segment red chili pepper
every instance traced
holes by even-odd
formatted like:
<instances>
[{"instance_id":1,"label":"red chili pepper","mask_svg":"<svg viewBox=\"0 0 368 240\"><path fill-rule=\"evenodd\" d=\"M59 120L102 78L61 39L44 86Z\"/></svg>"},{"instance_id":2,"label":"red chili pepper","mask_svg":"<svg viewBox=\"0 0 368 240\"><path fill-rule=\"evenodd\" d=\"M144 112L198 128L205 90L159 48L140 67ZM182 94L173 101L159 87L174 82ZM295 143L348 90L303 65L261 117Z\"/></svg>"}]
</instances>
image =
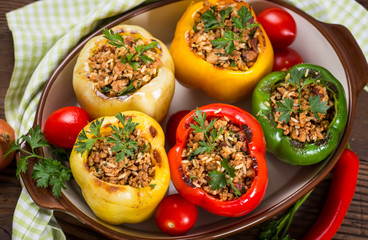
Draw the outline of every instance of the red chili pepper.
<instances>
[{"instance_id":1,"label":"red chili pepper","mask_svg":"<svg viewBox=\"0 0 368 240\"><path fill-rule=\"evenodd\" d=\"M359 158L354 152L348 149L345 149L333 170L333 175L328 197L319 217L305 237L304 240L329 240L333 237L339 228L345 216L353 197L355 190L357 181L359 166Z\"/></svg>"},{"instance_id":2,"label":"red chili pepper","mask_svg":"<svg viewBox=\"0 0 368 240\"><path fill-rule=\"evenodd\" d=\"M190 124L196 123L192 116L196 116L194 110L185 116L180 122L177 129L176 140L176 145L169 151L169 159L171 175L171 179L178 192L186 199L196 205L200 206L210 212L219 215L233 217L242 216L254 209L261 201L265 193L268 180L266 163L265 158L265 141L262 128L259 123L252 115L237 107L230 105L217 103L204 106L199 108L204 113L211 119L216 118L220 118L226 116L234 124L243 128L246 133L249 153L253 158L255 162L256 171L256 175L249 190L237 199L228 201L222 201L207 193L202 189L191 184L191 180L185 174L182 169L181 163L182 159L182 152L185 148L188 135L192 130Z\"/></svg>"}]
</instances>

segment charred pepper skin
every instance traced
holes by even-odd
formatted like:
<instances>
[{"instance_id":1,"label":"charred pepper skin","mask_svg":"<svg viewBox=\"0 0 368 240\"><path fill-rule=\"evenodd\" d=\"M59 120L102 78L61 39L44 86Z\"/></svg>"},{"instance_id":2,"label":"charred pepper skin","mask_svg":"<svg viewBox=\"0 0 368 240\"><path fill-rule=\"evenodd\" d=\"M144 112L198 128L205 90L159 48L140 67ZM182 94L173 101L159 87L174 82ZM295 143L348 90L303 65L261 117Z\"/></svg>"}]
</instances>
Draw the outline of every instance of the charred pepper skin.
<instances>
[{"instance_id":1,"label":"charred pepper skin","mask_svg":"<svg viewBox=\"0 0 368 240\"><path fill-rule=\"evenodd\" d=\"M256 119L249 113L237 107L231 105L217 103L199 107L202 112L206 113L208 117L213 117L220 118L225 116L229 118L231 122L243 128L246 132L249 151L255 162L256 174L250 189L237 199L228 201L222 201L207 193L201 188L195 187L191 182L184 174L181 163L182 159L182 152L186 145L186 141L191 131L190 124L194 124L195 111L194 110L187 114L181 121L178 126L176 134L176 144L169 152L169 159L171 175L171 179L178 192L186 199L190 202L205 209L213 214L230 217L237 217L245 215L257 207L262 200L265 193L268 181L268 172L265 157L266 148L262 128Z\"/></svg>"},{"instance_id":2,"label":"charred pepper skin","mask_svg":"<svg viewBox=\"0 0 368 240\"><path fill-rule=\"evenodd\" d=\"M233 103L238 101L250 94L260 79L267 74L271 72L273 65L273 49L270 41L262 26L257 30L259 33L258 40L260 44L260 50L258 58L253 67L246 71L236 71L218 67L204 60L192 51L188 43L188 34L195 24L194 19L195 14L203 8L203 1L190 5L179 21L176 27L175 35L170 47L170 52L175 64L175 74L176 78L183 86L195 89L201 89L210 97L220 102ZM238 7L244 6L250 8L248 4L242 1L236 1ZM216 4L219 0L209 0L210 3ZM255 13L251 10L254 18L256 19ZM223 1L234 3L234 1L227 0Z\"/></svg>"},{"instance_id":3,"label":"charred pepper skin","mask_svg":"<svg viewBox=\"0 0 368 240\"><path fill-rule=\"evenodd\" d=\"M96 216L105 222L114 225L125 223L138 223L148 219L153 215L155 209L164 196L168 188L170 180L170 172L168 160L164 145L165 139L163 131L160 125L151 117L143 113L135 111L127 111L121 113L128 117L132 117L134 122L140 123L136 128L141 130L144 138L148 140L151 145L151 153L156 163L155 176L151 183L154 187L149 186L138 188L134 188L128 185L119 185L106 182L99 179L92 175L87 164L88 152L81 154L76 152L75 147L73 149L70 158L70 166L74 177L81 189L84 198ZM118 118L112 117L105 117L101 129L101 133L106 133L112 130L109 126L119 124ZM87 133L93 121L83 128ZM90 138L93 134L89 133L86 135Z\"/></svg>"},{"instance_id":4,"label":"charred pepper skin","mask_svg":"<svg viewBox=\"0 0 368 240\"><path fill-rule=\"evenodd\" d=\"M348 112L344 89L340 82L327 70L320 66L309 64L300 64L290 68L289 72L294 69L306 70L310 68L310 71L319 72L320 77L318 78L323 85L328 87L333 92L335 103L335 114L328 128L327 133L325 138L315 143L302 143L293 139L289 136L285 136L282 129L277 128L277 124L274 120L273 110L270 101L271 96L274 86L285 79L287 73L279 71L271 73L263 78L258 84L253 92L252 101L252 113L258 120L262 126L265 136L267 150L273 154L282 161L294 165L310 165L315 164L327 158L335 149L338 144L347 122Z\"/></svg>"}]
</instances>

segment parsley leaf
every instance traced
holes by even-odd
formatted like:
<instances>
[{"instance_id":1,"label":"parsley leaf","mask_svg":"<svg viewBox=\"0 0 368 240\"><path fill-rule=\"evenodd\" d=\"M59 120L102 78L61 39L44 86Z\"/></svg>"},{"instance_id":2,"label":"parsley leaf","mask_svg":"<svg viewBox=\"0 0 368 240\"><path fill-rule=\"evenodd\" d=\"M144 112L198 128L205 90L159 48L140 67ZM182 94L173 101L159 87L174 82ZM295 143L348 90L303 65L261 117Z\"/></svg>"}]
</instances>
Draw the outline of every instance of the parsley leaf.
<instances>
[{"instance_id":1,"label":"parsley leaf","mask_svg":"<svg viewBox=\"0 0 368 240\"><path fill-rule=\"evenodd\" d=\"M278 121L285 121L285 123L288 123L290 119L290 115L293 110L292 110L294 102L291 98L287 98L283 99L283 102L280 101L276 103L278 107L276 108L276 112L277 111L281 112L280 117L279 115Z\"/></svg>"},{"instance_id":2,"label":"parsley leaf","mask_svg":"<svg viewBox=\"0 0 368 240\"><path fill-rule=\"evenodd\" d=\"M76 152L81 154L81 155L86 151L90 151L97 140L101 137L100 132L101 127L104 120L104 118L100 119L102 120L97 119L90 123L89 130L87 133L83 128L82 130L78 136L75 145L75 150ZM91 134L95 137L93 138L89 138L86 133Z\"/></svg>"},{"instance_id":3,"label":"parsley leaf","mask_svg":"<svg viewBox=\"0 0 368 240\"><path fill-rule=\"evenodd\" d=\"M109 125L112 131L111 136L105 137L100 134L100 130L103 124L104 118L100 120L96 120L90 124L90 131L85 132L83 129L80 134L79 133L75 146L75 151L82 154L86 151L90 151L97 140L102 140L113 144L111 151L116 152L116 162L120 162L122 160L127 156L134 157L134 152L138 150L138 143L134 140L130 139L130 135L140 123L133 122L131 117L128 118L120 112L114 116L119 120L122 126ZM88 138L87 134L92 136Z\"/></svg>"},{"instance_id":4,"label":"parsley leaf","mask_svg":"<svg viewBox=\"0 0 368 240\"><path fill-rule=\"evenodd\" d=\"M234 41L231 41L225 48L225 50L226 54L230 55L235 49L235 46Z\"/></svg>"},{"instance_id":5,"label":"parsley leaf","mask_svg":"<svg viewBox=\"0 0 368 240\"><path fill-rule=\"evenodd\" d=\"M308 85L313 83L316 82L316 79L308 78L306 79L304 79L302 84L301 89Z\"/></svg>"},{"instance_id":6,"label":"parsley leaf","mask_svg":"<svg viewBox=\"0 0 368 240\"><path fill-rule=\"evenodd\" d=\"M312 96L309 98L310 108L309 108L318 120L319 120L319 115L316 113L320 113L325 114L329 107L325 101L321 102L321 97L318 95L314 95L316 96Z\"/></svg>"},{"instance_id":7,"label":"parsley leaf","mask_svg":"<svg viewBox=\"0 0 368 240\"><path fill-rule=\"evenodd\" d=\"M109 44L118 48L123 47L127 49L129 51L124 42L124 40L122 36L118 33L114 33L114 32L111 28L110 30L106 29L103 29L103 37L109 40L108 44Z\"/></svg>"},{"instance_id":8,"label":"parsley leaf","mask_svg":"<svg viewBox=\"0 0 368 240\"><path fill-rule=\"evenodd\" d=\"M130 83L122 92L118 93L118 97L119 96L127 95L136 91L137 89L133 84L131 81Z\"/></svg>"},{"instance_id":9,"label":"parsley leaf","mask_svg":"<svg viewBox=\"0 0 368 240\"><path fill-rule=\"evenodd\" d=\"M235 46L234 41L236 40L235 37L234 33L230 31L225 31L224 34L224 38L220 38L212 40L211 42L213 46L219 49L225 47L225 51L227 55L229 55L235 50Z\"/></svg>"},{"instance_id":10,"label":"parsley leaf","mask_svg":"<svg viewBox=\"0 0 368 240\"><path fill-rule=\"evenodd\" d=\"M211 152L213 148L211 144L204 141L200 141L202 142L199 142L200 147L196 147L198 148L193 152L194 155L203 154L205 152L209 153Z\"/></svg>"},{"instance_id":11,"label":"parsley leaf","mask_svg":"<svg viewBox=\"0 0 368 240\"><path fill-rule=\"evenodd\" d=\"M301 69L296 68L291 71L290 72L290 78L287 79L288 82L296 88L299 89L301 86L301 81L305 73L302 69Z\"/></svg>"},{"instance_id":12,"label":"parsley leaf","mask_svg":"<svg viewBox=\"0 0 368 240\"><path fill-rule=\"evenodd\" d=\"M236 169L229 165L228 159L224 158L221 162L221 166L224 168L231 178L234 178L236 176L235 173Z\"/></svg>"},{"instance_id":13,"label":"parsley leaf","mask_svg":"<svg viewBox=\"0 0 368 240\"><path fill-rule=\"evenodd\" d=\"M211 138L212 136L212 141L215 142L216 142L219 136L221 135L225 128L225 126L222 126L218 132L217 129L214 128L210 133Z\"/></svg>"},{"instance_id":14,"label":"parsley leaf","mask_svg":"<svg viewBox=\"0 0 368 240\"><path fill-rule=\"evenodd\" d=\"M253 17L250 10L244 6L242 6L238 12L238 16L239 14L241 24L240 29L244 29L247 25L247 24L251 19ZM234 17L233 20L234 22Z\"/></svg>"},{"instance_id":15,"label":"parsley leaf","mask_svg":"<svg viewBox=\"0 0 368 240\"><path fill-rule=\"evenodd\" d=\"M213 10L212 9L208 9L201 17L201 18L204 24L205 28L207 31L212 29L215 28L222 26L222 23L217 20Z\"/></svg>"},{"instance_id":16,"label":"parsley leaf","mask_svg":"<svg viewBox=\"0 0 368 240\"><path fill-rule=\"evenodd\" d=\"M28 166L28 161L30 158L34 158L38 159L37 163L33 166L32 177L36 182L37 186L46 188L51 187L52 188L53 196L57 198L61 196L61 190L66 188L66 182L70 180L71 176L71 170L67 167L63 165L60 161L51 159L41 156L36 153L36 149L43 147L48 147L52 151L53 155L60 156L60 153L66 154L66 152L59 148L51 146L44 138L44 134L41 132L41 128L38 125L30 129L28 135L23 135L15 142L13 142L6 155L14 151L18 150L24 153L21 156L17 164L16 175L19 179L21 173L26 173ZM20 147L21 141L24 140L27 142L31 149L30 151Z\"/></svg>"},{"instance_id":17,"label":"parsley leaf","mask_svg":"<svg viewBox=\"0 0 368 240\"><path fill-rule=\"evenodd\" d=\"M222 20L223 23L227 17L228 17L232 10L232 7L227 7L229 8L220 11L220 15Z\"/></svg>"},{"instance_id":18,"label":"parsley leaf","mask_svg":"<svg viewBox=\"0 0 368 240\"><path fill-rule=\"evenodd\" d=\"M219 38L217 39L215 39L211 41L212 45L216 48L220 49L228 45L232 40L233 39Z\"/></svg>"},{"instance_id":19,"label":"parsley leaf","mask_svg":"<svg viewBox=\"0 0 368 240\"><path fill-rule=\"evenodd\" d=\"M197 26L199 22L198 20L195 20L193 27L193 31L196 32L198 32Z\"/></svg>"},{"instance_id":20,"label":"parsley leaf","mask_svg":"<svg viewBox=\"0 0 368 240\"><path fill-rule=\"evenodd\" d=\"M66 189L65 183L70 180L71 176L71 170L63 165L58 161L49 159L45 159L45 160L37 162L34 166L32 173L32 178L37 182L37 186L46 188L50 186L55 197L60 197L62 188Z\"/></svg>"},{"instance_id":21,"label":"parsley leaf","mask_svg":"<svg viewBox=\"0 0 368 240\"><path fill-rule=\"evenodd\" d=\"M218 49L225 48L226 55L231 55L235 48L235 40L244 43L241 37L244 29L248 27L252 27L260 25L257 23L251 23L249 22L253 17L250 10L243 5L238 12L239 17L232 17L233 25L236 28L241 30L241 33L239 35L230 29L225 25L225 21L228 17L233 9L229 7L220 11L221 21L217 19L213 8L208 9L201 17L205 27L205 30L208 31L212 29L220 27L224 28L224 36L213 40L211 42L214 47Z\"/></svg>"},{"instance_id":22,"label":"parsley leaf","mask_svg":"<svg viewBox=\"0 0 368 240\"><path fill-rule=\"evenodd\" d=\"M234 167L230 166L228 161L225 157L221 162L221 166L225 169L225 172L220 172L215 169L208 173L208 174L211 179L209 182L209 186L210 185L212 190L216 190L220 188L224 188L229 185L233 190L235 196L237 197L241 196L241 194L238 188L233 185L232 179L236 176L235 172L236 170ZM228 179L227 177L228 174Z\"/></svg>"},{"instance_id":23,"label":"parsley leaf","mask_svg":"<svg viewBox=\"0 0 368 240\"><path fill-rule=\"evenodd\" d=\"M144 61L147 65L150 61L151 63L154 62L154 60L146 55L143 55L142 53L141 57L142 61Z\"/></svg>"},{"instance_id":24,"label":"parsley leaf","mask_svg":"<svg viewBox=\"0 0 368 240\"><path fill-rule=\"evenodd\" d=\"M42 132L41 133L41 128L38 126L34 127L36 128L31 128L29 131L29 136L27 135L23 135L23 139L26 140L32 149L35 149L39 147L48 147L50 146L48 142L44 139L44 136Z\"/></svg>"},{"instance_id":25,"label":"parsley leaf","mask_svg":"<svg viewBox=\"0 0 368 240\"><path fill-rule=\"evenodd\" d=\"M205 152L210 153L215 147L214 143L221 134L225 128L221 128L217 133L217 129L213 129L210 133L210 136L212 136L212 140L208 134L209 130L213 127L217 119L213 119L208 123L207 128L205 123L207 115L206 115L205 111L204 113L197 107L195 111L195 116L193 116L193 118L196 122L198 124L190 124L190 126L193 130L194 133L203 133L206 140L198 142L200 146L192 153L195 155L201 154Z\"/></svg>"},{"instance_id":26,"label":"parsley leaf","mask_svg":"<svg viewBox=\"0 0 368 240\"><path fill-rule=\"evenodd\" d=\"M18 178L19 178L21 173L23 172L24 173L27 171L28 167L27 165L28 163L26 156L21 156L17 163L16 176ZM11 150L8 151L11 152Z\"/></svg>"},{"instance_id":27,"label":"parsley leaf","mask_svg":"<svg viewBox=\"0 0 368 240\"><path fill-rule=\"evenodd\" d=\"M309 109L302 109L301 102L301 92L304 87L317 81L314 79L306 76L306 71L303 69L294 68L294 69L290 71L290 76L285 81L295 87L298 93L299 103L299 110L292 110L293 104L293 100L290 98L284 98L283 100L276 103L278 107L275 108L275 110L281 112L280 116L278 121L284 122L283 121L287 124L289 121L291 112L296 112L311 111L319 121L319 113L325 114L329 107L326 102L321 102L321 97L318 95L310 96L308 100L309 104Z\"/></svg>"},{"instance_id":28,"label":"parsley leaf","mask_svg":"<svg viewBox=\"0 0 368 240\"><path fill-rule=\"evenodd\" d=\"M135 51L135 53L134 54L130 52L129 48L125 45L123 37L118 33L114 33L112 29L108 30L109 29L103 29L103 33L104 37L110 41L107 43L118 48L123 47L127 50L127 53L125 57L121 56L120 59L122 63L127 64L127 63L135 70L137 70L140 66L140 60L146 63L147 64L151 62L154 62L154 60L146 55L143 54L144 52L157 48L159 43L156 41L151 42L146 45L139 45L134 47Z\"/></svg>"},{"instance_id":29,"label":"parsley leaf","mask_svg":"<svg viewBox=\"0 0 368 240\"><path fill-rule=\"evenodd\" d=\"M215 169L211 171L208 174L211 179L209 182L209 186L210 185L212 190L217 190L217 189L226 187L227 184L226 175L225 173L220 173Z\"/></svg>"}]
</instances>

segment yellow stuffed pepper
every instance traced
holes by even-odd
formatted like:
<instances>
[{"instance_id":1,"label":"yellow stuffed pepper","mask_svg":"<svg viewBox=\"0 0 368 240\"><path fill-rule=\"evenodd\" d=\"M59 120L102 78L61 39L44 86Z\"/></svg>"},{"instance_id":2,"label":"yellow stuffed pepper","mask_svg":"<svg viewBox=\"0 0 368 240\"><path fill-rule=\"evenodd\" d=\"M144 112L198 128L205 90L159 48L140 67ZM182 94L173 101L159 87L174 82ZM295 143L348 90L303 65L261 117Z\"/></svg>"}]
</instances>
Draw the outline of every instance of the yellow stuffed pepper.
<instances>
[{"instance_id":1,"label":"yellow stuffed pepper","mask_svg":"<svg viewBox=\"0 0 368 240\"><path fill-rule=\"evenodd\" d=\"M125 223L138 223L151 217L155 209L166 193L170 180L170 174L168 160L164 147L165 138L161 127L154 119L143 113L135 111L126 111L113 116L98 118L88 124L80 133L75 144L70 157L70 166L74 177L81 189L85 200L97 217L106 222L115 225Z\"/></svg>"},{"instance_id":2,"label":"yellow stuffed pepper","mask_svg":"<svg viewBox=\"0 0 368 240\"><path fill-rule=\"evenodd\" d=\"M95 37L88 41L79 54L74 70L73 79L73 87L79 103L88 113L93 119L103 116L112 116L121 111L134 110L143 112L149 115L159 122L162 122L166 115L170 105L174 92L175 85L174 68L174 64L168 49L161 41L154 37L144 29L140 27L132 25L119 25L111 29L104 29L103 34Z\"/></svg>"},{"instance_id":3,"label":"yellow stuffed pepper","mask_svg":"<svg viewBox=\"0 0 368 240\"><path fill-rule=\"evenodd\" d=\"M218 101L228 102L232 103L238 101L253 90L258 81L272 70L273 62L273 50L269 38L261 25L257 23L255 14L249 5L243 1L225 0L210 0L208 1L203 1L190 5L177 24L174 38L170 47L170 52L173 58L175 65L175 75L178 81L184 86L197 89L201 89L212 98Z\"/></svg>"}]
</instances>

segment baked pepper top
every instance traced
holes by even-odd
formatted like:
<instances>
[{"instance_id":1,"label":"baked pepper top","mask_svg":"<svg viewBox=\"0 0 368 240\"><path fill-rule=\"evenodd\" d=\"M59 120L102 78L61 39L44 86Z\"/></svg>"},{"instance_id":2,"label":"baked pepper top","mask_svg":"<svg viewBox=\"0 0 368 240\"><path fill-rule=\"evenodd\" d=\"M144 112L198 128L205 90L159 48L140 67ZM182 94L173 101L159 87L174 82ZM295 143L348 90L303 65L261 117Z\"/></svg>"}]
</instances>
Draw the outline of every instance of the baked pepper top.
<instances>
[{"instance_id":1,"label":"baked pepper top","mask_svg":"<svg viewBox=\"0 0 368 240\"><path fill-rule=\"evenodd\" d=\"M85 45L81 51L74 69L73 82L73 87L79 103L89 114L93 119L103 116L110 116L122 111L129 110L135 110L143 112L149 115L158 121L162 122L167 113L174 91L175 82L174 73L174 65L169 52L165 45L141 27L129 25L119 25L111 29L104 29L103 34L93 38Z\"/></svg>"},{"instance_id":2,"label":"baked pepper top","mask_svg":"<svg viewBox=\"0 0 368 240\"><path fill-rule=\"evenodd\" d=\"M153 119L147 115L136 111L127 111L112 117L105 117L97 119L87 125L80 133L72 151L70 159L71 170L76 181L81 188L84 198L98 218L111 224L136 223L146 220L153 214L154 210L163 197L168 187L170 180L170 174L167 156L164 147L164 134L159 124Z\"/></svg>"},{"instance_id":3,"label":"baked pepper top","mask_svg":"<svg viewBox=\"0 0 368 240\"><path fill-rule=\"evenodd\" d=\"M170 167L173 184L181 195L189 201L204 208L210 212L218 215L235 217L244 215L255 208L262 199L266 189L267 181L267 169L265 159L265 144L262 130L258 122L251 115L236 107L224 104L211 104L196 109L184 117L179 124L176 135L176 144L169 152Z\"/></svg>"},{"instance_id":4,"label":"baked pepper top","mask_svg":"<svg viewBox=\"0 0 368 240\"><path fill-rule=\"evenodd\" d=\"M265 133L267 146L267 150L273 153L281 160L294 165L307 165L314 164L326 158L334 150L338 143L347 121L347 108L344 89L339 81L329 72L325 69L319 66L308 64L301 64L293 67L287 72L273 72L262 79L257 86L254 92L252 101L253 113L261 124Z\"/></svg>"},{"instance_id":5,"label":"baked pepper top","mask_svg":"<svg viewBox=\"0 0 368 240\"><path fill-rule=\"evenodd\" d=\"M177 25L174 39L171 44L170 49L176 68L176 77L184 86L202 89L212 98L219 101L234 102L239 100L252 91L259 79L271 71L273 63L273 50L270 42L266 34L261 25L257 23L255 14L249 5L243 1L223 0L212 0L199 2L190 6L182 16Z\"/></svg>"}]
</instances>

